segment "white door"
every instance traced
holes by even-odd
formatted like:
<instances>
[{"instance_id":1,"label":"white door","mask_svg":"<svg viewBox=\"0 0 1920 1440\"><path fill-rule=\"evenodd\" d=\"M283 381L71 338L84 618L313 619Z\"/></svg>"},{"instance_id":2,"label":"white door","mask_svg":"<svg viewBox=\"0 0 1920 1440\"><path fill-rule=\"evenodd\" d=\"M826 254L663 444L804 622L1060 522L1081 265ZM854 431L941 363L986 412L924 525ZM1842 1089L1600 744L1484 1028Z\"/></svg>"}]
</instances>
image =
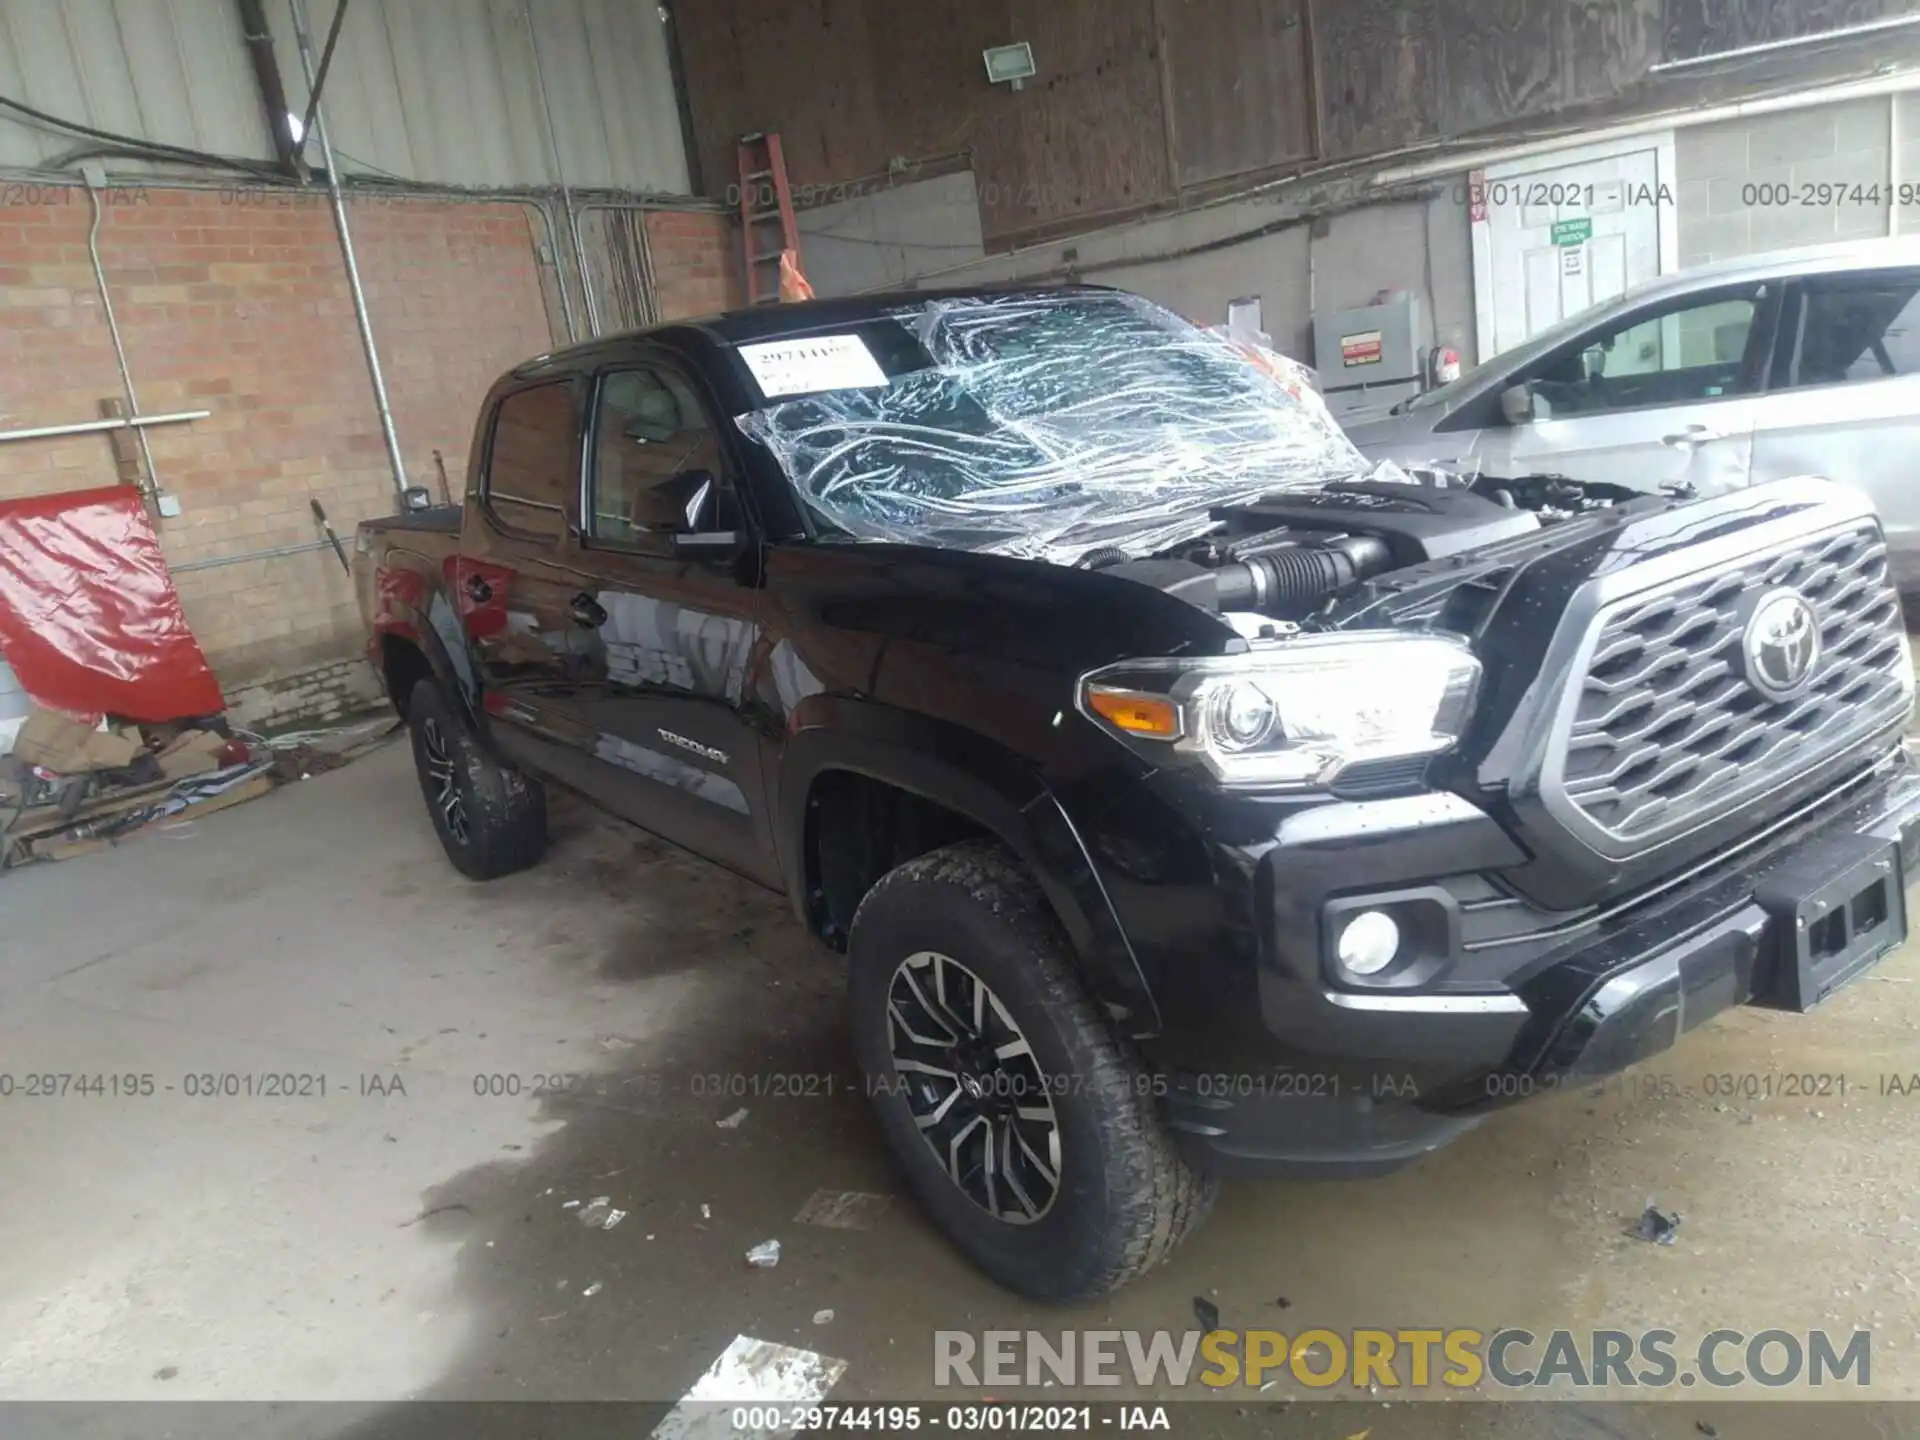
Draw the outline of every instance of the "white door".
<instances>
[{"instance_id":1,"label":"white door","mask_svg":"<svg viewBox=\"0 0 1920 1440\"><path fill-rule=\"evenodd\" d=\"M1744 484L1749 475L1761 386L1771 359L1772 315L1779 305L1778 289L1752 284L1726 287L1644 306L1586 332L1528 367L1516 379L1529 396L1532 419L1509 428L1505 466L1510 474L1555 473L1644 490L1685 482L1708 494Z\"/></svg>"},{"instance_id":2,"label":"white door","mask_svg":"<svg viewBox=\"0 0 1920 1440\"><path fill-rule=\"evenodd\" d=\"M1895 574L1906 594L1920 593L1920 477L1915 476L1913 457L1920 452L1920 271L1886 271L1808 279L1787 316L1795 347L1756 421L1753 462L1755 481L1812 473L1864 489L1877 506L1888 536Z\"/></svg>"},{"instance_id":3,"label":"white door","mask_svg":"<svg viewBox=\"0 0 1920 1440\"><path fill-rule=\"evenodd\" d=\"M1612 148L1590 147L1491 168L1470 187L1481 360L1510 349L1569 316L1616 297L1632 286L1676 267L1677 237L1673 224L1671 136L1641 138Z\"/></svg>"}]
</instances>

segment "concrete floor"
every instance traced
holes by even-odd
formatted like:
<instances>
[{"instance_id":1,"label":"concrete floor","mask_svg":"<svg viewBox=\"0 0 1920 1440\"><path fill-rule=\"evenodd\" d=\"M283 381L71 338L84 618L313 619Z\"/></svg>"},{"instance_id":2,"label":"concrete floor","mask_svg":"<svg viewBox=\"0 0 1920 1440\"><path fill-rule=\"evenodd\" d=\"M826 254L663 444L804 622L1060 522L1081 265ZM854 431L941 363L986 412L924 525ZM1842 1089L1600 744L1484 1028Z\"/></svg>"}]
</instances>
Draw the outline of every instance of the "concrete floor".
<instances>
[{"instance_id":1,"label":"concrete floor","mask_svg":"<svg viewBox=\"0 0 1920 1440\"><path fill-rule=\"evenodd\" d=\"M16 1085L0 1116L0 1399L673 1399L740 1333L846 1359L834 1399L932 1397L934 1329L1192 1328L1195 1297L1210 1297L1228 1327L1626 1327L1874 1330L1871 1400L1920 1399L1920 1100L1880 1096L1876 1077L1920 1071L1920 971L1911 946L1811 1018L1744 1011L1708 1028L1640 1079L1670 1076L1694 1098L1635 1099L1624 1086L1521 1106L1415 1170L1368 1184L1230 1186L1212 1222L1171 1264L1104 1304L1066 1313L1020 1303L977 1275L899 1198L866 1229L817 1228L794 1219L814 1190L892 1193L896 1182L857 1096L840 1018L839 961L804 938L782 902L576 803L555 803L553 853L537 870L485 887L458 878L433 841L404 746L390 745L347 769L101 855L0 877L0 1067ZM1731 1103L1698 1095L1703 1074L1844 1071L1856 1089L1845 1098ZM1545 1434L1536 1421L1454 1405L1396 1406L1376 1435ZM23 1098L32 1072L152 1075L153 1095ZM190 1075L324 1076L324 1097L189 1096ZM737 1074L823 1076L832 1096L729 1098L697 1078ZM1678 1245L1657 1248L1622 1233L1650 1197L1683 1214ZM1697 1402L1600 1433L1693 1435ZM615 1229L587 1230L563 1203L603 1196L628 1215ZM777 1269L749 1269L742 1252L770 1237L785 1247ZM1302 1433L1346 1435L1362 1427L1331 1418ZM560 1076L565 1093L532 1097L540 1076ZM1312 1401L1284 1382L1262 1399ZM1761 1419L1725 1434L1781 1433Z\"/></svg>"}]
</instances>

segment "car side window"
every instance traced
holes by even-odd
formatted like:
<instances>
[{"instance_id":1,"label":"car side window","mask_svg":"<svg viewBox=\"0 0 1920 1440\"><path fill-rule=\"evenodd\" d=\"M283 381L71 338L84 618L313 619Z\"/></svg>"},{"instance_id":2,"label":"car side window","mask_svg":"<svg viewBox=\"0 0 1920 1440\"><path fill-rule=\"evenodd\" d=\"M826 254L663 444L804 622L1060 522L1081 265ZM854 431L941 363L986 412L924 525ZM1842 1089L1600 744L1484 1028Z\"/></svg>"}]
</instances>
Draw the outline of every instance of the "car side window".
<instances>
[{"instance_id":1,"label":"car side window","mask_svg":"<svg viewBox=\"0 0 1920 1440\"><path fill-rule=\"evenodd\" d=\"M1809 285L1802 299L1798 324L1798 342L1788 384L1796 388L1861 382L1920 373L1920 274L1859 281L1836 281Z\"/></svg>"},{"instance_id":2,"label":"car side window","mask_svg":"<svg viewBox=\"0 0 1920 1440\"><path fill-rule=\"evenodd\" d=\"M577 490L578 458L577 392L572 382L558 382L516 391L502 398L495 412L483 496L484 506L502 526L517 533L558 541L567 533L569 498Z\"/></svg>"},{"instance_id":3,"label":"car side window","mask_svg":"<svg viewBox=\"0 0 1920 1440\"><path fill-rule=\"evenodd\" d=\"M597 397L587 533L592 541L662 550L673 534L739 529L739 519L733 492L724 475L719 438L706 409L683 378L663 366L645 366L610 373L603 377Z\"/></svg>"},{"instance_id":4,"label":"car side window","mask_svg":"<svg viewBox=\"0 0 1920 1440\"><path fill-rule=\"evenodd\" d=\"M1594 332L1552 356L1525 379L1532 393L1535 419L1570 418L1643 408L1696 403L1751 393L1758 389L1762 367L1752 360L1756 323L1762 311L1762 294L1757 287L1750 293L1695 296L1655 311L1638 313L1613 328Z\"/></svg>"}]
</instances>

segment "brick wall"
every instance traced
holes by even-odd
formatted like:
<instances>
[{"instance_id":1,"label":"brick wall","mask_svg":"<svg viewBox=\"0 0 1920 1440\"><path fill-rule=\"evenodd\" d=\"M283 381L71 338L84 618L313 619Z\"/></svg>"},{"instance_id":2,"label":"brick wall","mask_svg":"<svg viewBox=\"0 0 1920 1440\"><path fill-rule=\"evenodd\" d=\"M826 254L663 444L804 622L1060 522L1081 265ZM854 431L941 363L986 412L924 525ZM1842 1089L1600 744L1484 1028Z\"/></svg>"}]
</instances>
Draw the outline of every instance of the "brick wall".
<instances>
[{"instance_id":1,"label":"brick wall","mask_svg":"<svg viewBox=\"0 0 1920 1440\"><path fill-rule=\"evenodd\" d=\"M717 211L657 211L647 212L647 230L660 315L663 321L704 316L744 305L743 260L737 225L727 214Z\"/></svg>"},{"instance_id":2,"label":"brick wall","mask_svg":"<svg viewBox=\"0 0 1920 1440\"><path fill-rule=\"evenodd\" d=\"M395 498L330 214L323 195L156 189L116 191L101 224L100 249L141 404L147 412L210 409L209 419L148 430L157 477L184 513L156 522L171 562L191 625L228 690L351 652L360 629L351 589L331 550L197 569L197 562L319 539L309 500L318 498L343 536L364 516L391 513ZM479 396L502 367L551 344L527 220L518 206L366 198L351 205L356 242L409 475L433 485L432 450L441 449L458 484ZM116 367L84 245L89 215L84 191L44 190L0 211L0 322L10 342L0 353L0 422L12 428L96 418L99 399L120 393ZM0 496L80 488L114 481L108 439L91 435L0 446Z\"/></svg>"},{"instance_id":3,"label":"brick wall","mask_svg":"<svg viewBox=\"0 0 1920 1440\"><path fill-rule=\"evenodd\" d=\"M329 208L321 193L156 189L113 191L100 228L102 257L143 411L211 410L208 420L148 430L159 482L182 503L181 516L156 521L192 626L229 695L263 686L273 695L302 693L299 676L357 653L362 639L352 589L330 549L209 566L222 557L319 540L309 501L317 498L348 545L357 520L394 511L394 493ZM357 252L410 481L438 491L433 451L442 451L454 494L461 493L478 400L500 372L561 338L547 311L528 212L517 204L364 197L350 202ZM50 187L21 192L0 218L0 429L97 419L99 402L121 389L85 246L90 212L84 191ZM724 215L661 212L651 217L662 301L670 314L704 313L729 304ZM105 435L0 444L0 498L110 484L116 477Z\"/></svg>"}]
</instances>

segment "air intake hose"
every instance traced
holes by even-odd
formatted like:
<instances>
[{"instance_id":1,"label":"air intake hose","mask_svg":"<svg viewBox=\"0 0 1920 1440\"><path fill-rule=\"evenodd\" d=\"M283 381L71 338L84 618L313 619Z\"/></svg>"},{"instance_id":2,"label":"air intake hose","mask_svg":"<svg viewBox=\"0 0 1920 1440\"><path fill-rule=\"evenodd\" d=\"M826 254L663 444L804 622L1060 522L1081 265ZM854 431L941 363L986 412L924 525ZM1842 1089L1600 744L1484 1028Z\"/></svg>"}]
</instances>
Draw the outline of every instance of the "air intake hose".
<instances>
[{"instance_id":1,"label":"air intake hose","mask_svg":"<svg viewBox=\"0 0 1920 1440\"><path fill-rule=\"evenodd\" d=\"M1317 545L1279 549L1215 571L1221 611L1249 611L1284 618L1308 613L1323 600L1392 567L1391 553L1383 541L1369 536L1339 536Z\"/></svg>"}]
</instances>

